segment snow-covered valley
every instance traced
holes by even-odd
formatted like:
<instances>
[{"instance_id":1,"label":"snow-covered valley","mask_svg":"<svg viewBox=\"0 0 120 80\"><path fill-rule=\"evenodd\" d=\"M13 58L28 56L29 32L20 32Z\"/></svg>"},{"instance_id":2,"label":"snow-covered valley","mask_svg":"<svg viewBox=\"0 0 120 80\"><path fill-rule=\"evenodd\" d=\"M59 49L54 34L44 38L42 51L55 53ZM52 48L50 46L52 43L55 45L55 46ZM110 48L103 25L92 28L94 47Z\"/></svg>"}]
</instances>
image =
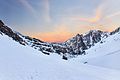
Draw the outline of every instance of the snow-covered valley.
<instances>
[{"instance_id":1,"label":"snow-covered valley","mask_svg":"<svg viewBox=\"0 0 120 80\"><path fill-rule=\"evenodd\" d=\"M27 37L13 31L8 27L3 24L5 23L0 22L0 80L120 80L120 75L119 77L120 71L120 66L119 62L120 58L120 28L117 29L111 33L111 35L105 32L99 31L90 31L89 33L84 36L78 34L78 35L72 38L63 44L51 43L46 43L34 38ZM66 60L60 58L64 55ZM68 57L72 56L71 58L67 60L66 58L68 55ZM71 53L66 53L66 52L70 52ZM71 52L69 51L73 51L73 53ZM84 53L80 52L83 51ZM78 54L75 53L79 52L78 53ZM108 37L103 37L106 36Z\"/></svg>"},{"instance_id":2,"label":"snow-covered valley","mask_svg":"<svg viewBox=\"0 0 120 80\"><path fill-rule=\"evenodd\" d=\"M43 54L39 51L33 49L33 48L26 46L21 45L13 40L7 36L3 34L4 35L0 35L0 80L119 80L120 78L119 74L120 74L119 68L120 70L119 59L119 52L118 52L115 54L108 54L110 53L114 51L119 50L119 45L118 43L120 42L119 38L120 34L113 35L113 36L105 40L105 42L101 44L100 43L96 44L96 46L88 50L89 53L85 56L81 56L86 58L81 58L80 56L76 58L68 60L67 61L60 58L58 55L54 54L50 55L50 56ZM80 61L86 61L87 58L88 63L86 64L84 64ZM114 45L110 45L109 43L113 43L114 41ZM103 45L106 45L104 48Z\"/></svg>"}]
</instances>

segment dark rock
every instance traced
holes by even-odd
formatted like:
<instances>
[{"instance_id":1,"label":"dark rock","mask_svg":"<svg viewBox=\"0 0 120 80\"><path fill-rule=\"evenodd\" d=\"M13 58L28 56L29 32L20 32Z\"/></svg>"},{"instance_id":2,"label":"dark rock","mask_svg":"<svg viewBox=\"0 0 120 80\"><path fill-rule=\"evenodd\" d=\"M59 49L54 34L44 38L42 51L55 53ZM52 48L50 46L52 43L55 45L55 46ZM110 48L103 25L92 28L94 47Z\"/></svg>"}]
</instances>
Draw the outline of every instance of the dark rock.
<instances>
[{"instance_id":1,"label":"dark rock","mask_svg":"<svg viewBox=\"0 0 120 80\"><path fill-rule=\"evenodd\" d=\"M14 40L18 42L23 45L25 45L25 44L24 40L15 33L11 30L13 29L8 28L10 27L5 26L3 22L0 20L0 32L1 32L10 37Z\"/></svg>"},{"instance_id":2,"label":"dark rock","mask_svg":"<svg viewBox=\"0 0 120 80\"><path fill-rule=\"evenodd\" d=\"M3 26L4 24L1 19L0 21L0 26Z\"/></svg>"},{"instance_id":3,"label":"dark rock","mask_svg":"<svg viewBox=\"0 0 120 80\"><path fill-rule=\"evenodd\" d=\"M87 64L89 62L84 62L84 64Z\"/></svg>"},{"instance_id":4,"label":"dark rock","mask_svg":"<svg viewBox=\"0 0 120 80\"><path fill-rule=\"evenodd\" d=\"M69 59L67 57L63 55L62 59L67 60Z\"/></svg>"},{"instance_id":5,"label":"dark rock","mask_svg":"<svg viewBox=\"0 0 120 80\"><path fill-rule=\"evenodd\" d=\"M43 51L44 54L50 55L50 53Z\"/></svg>"}]
</instances>

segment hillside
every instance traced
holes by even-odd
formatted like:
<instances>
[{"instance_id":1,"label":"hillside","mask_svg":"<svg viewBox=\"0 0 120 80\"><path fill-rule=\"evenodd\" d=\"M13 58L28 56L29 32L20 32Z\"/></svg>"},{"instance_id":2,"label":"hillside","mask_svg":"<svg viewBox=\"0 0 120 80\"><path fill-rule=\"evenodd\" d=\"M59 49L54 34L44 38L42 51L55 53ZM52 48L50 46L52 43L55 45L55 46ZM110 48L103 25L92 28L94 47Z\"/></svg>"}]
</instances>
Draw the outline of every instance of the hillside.
<instances>
[{"instance_id":1,"label":"hillside","mask_svg":"<svg viewBox=\"0 0 120 80\"><path fill-rule=\"evenodd\" d=\"M0 80L119 80L120 78L119 76L120 72L112 69L103 68L94 66L92 66L78 62L75 63L73 59L73 61L66 61L61 59L57 56L55 54L53 55L48 56L43 54L40 54L42 53L33 49L33 48L21 45L5 35L0 35L0 66Z\"/></svg>"},{"instance_id":2,"label":"hillside","mask_svg":"<svg viewBox=\"0 0 120 80\"><path fill-rule=\"evenodd\" d=\"M89 53L88 54L84 56L83 60L82 61L89 63L87 64L98 66L107 68L120 70L120 66L119 62L120 58L120 43L119 45L120 41L120 32L119 32L115 34L102 41L104 43L98 43L93 47L85 52Z\"/></svg>"},{"instance_id":3,"label":"hillside","mask_svg":"<svg viewBox=\"0 0 120 80\"><path fill-rule=\"evenodd\" d=\"M93 30L83 35L78 34L74 37L70 39L63 43L48 43L35 38L30 38L32 37L22 35L18 32L14 31L8 27L3 24L5 23L0 22L0 80L119 80L120 78L119 73L120 75L120 66L119 62L120 54L120 33L119 28L114 31L110 33L97 30ZM58 54L62 56L65 60L61 59L62 58L58 56ZM67 58L71 58L69 59L67 61ZM83 51L82 53L81 55L81 51Z\"/></svg>"}]
</instances>

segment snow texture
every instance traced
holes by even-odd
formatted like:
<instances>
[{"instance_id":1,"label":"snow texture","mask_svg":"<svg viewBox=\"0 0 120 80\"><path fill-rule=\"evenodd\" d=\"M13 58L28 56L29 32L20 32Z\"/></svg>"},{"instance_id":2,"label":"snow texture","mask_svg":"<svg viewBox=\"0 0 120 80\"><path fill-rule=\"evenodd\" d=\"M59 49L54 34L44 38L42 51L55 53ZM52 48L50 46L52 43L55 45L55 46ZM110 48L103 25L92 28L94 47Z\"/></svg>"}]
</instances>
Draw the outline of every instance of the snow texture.
<instances>
[{"instance_id":1,"label":"snow texture","mask_svg":"<svg viewBox=\"0 0 120 80\"><path fill-rule=\"evenodd\" d=\"M33 49L33 48L26 46L21 45L5 35L0 35L0 80L120 80L120 72L119 70L120 66L118 61L119 61L119 49L120 44L117 44L120 42L119 38L120 34L115 34L117 35L114 35L105 40L106 41L102 44L99 43L97 44L92 48L87 51L88 54L86 56L82 56L75 59L67 60L67 61L60 58L57 54L53 54L49 56L47 55L42 54L42 52ZM82 61L88 61L88 63L84 64L83 65Z\"/></svg>"}]
</instances>

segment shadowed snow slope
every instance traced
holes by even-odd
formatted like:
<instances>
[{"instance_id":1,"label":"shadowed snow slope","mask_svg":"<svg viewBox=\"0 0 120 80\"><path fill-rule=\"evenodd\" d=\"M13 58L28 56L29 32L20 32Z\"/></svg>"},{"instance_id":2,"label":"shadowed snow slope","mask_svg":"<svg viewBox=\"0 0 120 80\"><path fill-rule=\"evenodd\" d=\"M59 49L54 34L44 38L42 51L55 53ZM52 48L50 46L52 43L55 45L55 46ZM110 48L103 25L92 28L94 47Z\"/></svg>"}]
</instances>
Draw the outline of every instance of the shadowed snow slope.
<instances>
[{"instance_id":1,"label":"shadowed snow slope","mask_svg":"<svg viewBox=\"0 0 120 80\"><path fill-rule=\"evenodd\" d=\"M70 61L65 61L61 59L54 54L49 56L45 55L40 52L29 47L23 46L18 43L14 41L10 38L4 35L0 35L0 80L119 80L120 78L119 73L120 75L120 72L116 70L104 68L93 66L88 65L86 64L82 64L78 62Z\"/></svg>"}]
</instances>

